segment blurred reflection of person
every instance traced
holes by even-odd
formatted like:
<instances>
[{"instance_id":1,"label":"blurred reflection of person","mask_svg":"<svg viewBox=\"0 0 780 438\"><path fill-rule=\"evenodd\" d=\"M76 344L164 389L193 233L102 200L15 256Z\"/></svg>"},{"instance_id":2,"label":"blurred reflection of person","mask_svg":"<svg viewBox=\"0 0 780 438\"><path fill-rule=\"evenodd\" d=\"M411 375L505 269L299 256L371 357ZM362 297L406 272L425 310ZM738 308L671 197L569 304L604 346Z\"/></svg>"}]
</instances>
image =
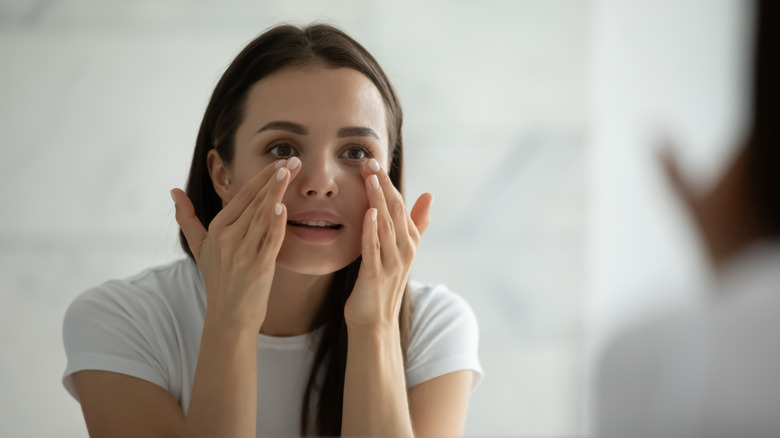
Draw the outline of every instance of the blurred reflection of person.
<instances>
[{"instance_id":1,"label":"blurred reflection of person","mask_svg":"<svg viewBox=\"0 0 780 438\"><path fill-rule=\"evenodd\" d=\"M667 317L640 324L618 335L607 347L599 362L596 380L595 428L599 437L780 437L780 162L778 70L778 15L780 4L770 1L757 1L751 134L712 190L704 196L695 193L680 173L672 156L664 153L662 161L670 183L690 213L701 235L716 271L717 281L703 304L695 308L682 309Z\"/></svg>"}]
</instances>

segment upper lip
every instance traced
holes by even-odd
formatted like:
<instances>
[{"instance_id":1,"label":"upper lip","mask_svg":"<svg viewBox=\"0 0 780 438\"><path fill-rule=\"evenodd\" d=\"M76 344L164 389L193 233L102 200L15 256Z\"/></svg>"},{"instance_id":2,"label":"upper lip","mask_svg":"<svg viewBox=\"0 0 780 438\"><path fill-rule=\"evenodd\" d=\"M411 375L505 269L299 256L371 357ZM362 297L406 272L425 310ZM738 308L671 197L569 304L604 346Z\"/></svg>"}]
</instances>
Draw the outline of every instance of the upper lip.
<instances>
[{"instance_id":1,"label":"upper lip","mask_svg":"<svg viewBox=\"0 0 780 438\"><path fill-rule=\"evenodd\" d=\"M337 225L342 225L342 220L337 214L326 211L306 211L293 214L288 216L287 220L295 222L311 221L316 222L328 222Z\"/></svg>"}]
</instances>

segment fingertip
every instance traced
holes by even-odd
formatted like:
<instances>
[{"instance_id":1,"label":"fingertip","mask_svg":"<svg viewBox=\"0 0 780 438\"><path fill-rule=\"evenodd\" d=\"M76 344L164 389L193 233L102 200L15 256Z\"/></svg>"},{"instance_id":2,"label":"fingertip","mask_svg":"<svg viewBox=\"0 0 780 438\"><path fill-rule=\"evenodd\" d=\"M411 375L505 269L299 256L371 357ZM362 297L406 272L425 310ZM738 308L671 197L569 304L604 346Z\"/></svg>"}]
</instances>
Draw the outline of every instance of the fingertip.
<instances>
[{"instance_id":1,"label":"fingertip","mask_svg":"<svg viewBox=\"0 0 780 438\"><path fill-rule=\"evenodd\" d=\"M281 182L286 176L289 171L286 167L280 167L276 173L276 180L277 182Z\"/></svg>"},{"instance_id":2,"label":"fingertip","mask_svg":"<svg viewBox=\"0 0 780 438\"><path fill-rule=\"evenodd\" d=\"M369 212L370 221L372 222L376 222L378 211L376 208L372 208L369 210L370 214Z\"/></svg>"},{"instance_id":3,"label":"fingertip","mask_svg":"<svg viewBox=\"0 0 780 438\"><path fill-rule=\"evenodd\" d=\"M302 164L301 160L297 157L291 157L287 162L285 167L291 171L296 169Z\"/></svg>"},{"instance_id":4,"label":"fingertip","mask_svg":"<svg viewBox=\"0 0 780 438\"><path fill-rule=\"evenodd\" d=\"M380 164L379 163L375 158L371 158L368 162L368 167L372 172L376 173L380 172L381 168Z\"/></svg>"}]
</instances>

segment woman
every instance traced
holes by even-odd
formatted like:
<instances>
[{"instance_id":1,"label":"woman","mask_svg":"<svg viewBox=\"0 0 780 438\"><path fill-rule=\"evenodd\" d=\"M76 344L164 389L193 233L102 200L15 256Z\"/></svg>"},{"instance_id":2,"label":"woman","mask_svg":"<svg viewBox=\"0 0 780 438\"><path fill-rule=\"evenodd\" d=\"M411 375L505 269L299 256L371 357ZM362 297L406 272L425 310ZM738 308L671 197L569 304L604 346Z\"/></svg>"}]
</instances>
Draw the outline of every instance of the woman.
<instances>
[{"instance_id":1,"label":"woman","mask_svg":"<svg viewBox=\"0 0 780 438\"><path fill-rule=\"evenodd\" d=\"M416 246L428 223L432 196L424 193L407 213L402 196L402 110L390 83L372 55L344 33L324 24L300 29L290 26L275 27L251 42L230 65L216 87L201 123L186 192L172 190L183 247L190 257L120 281L111 281L81 295L69 308L63 327L68 362L64 386L80 401L91 436L275 436L304 435L461 436L470 392L480 379L476 321L467 303L441 286L429 287L407 281Z\"/></svg>"}]
</instances>

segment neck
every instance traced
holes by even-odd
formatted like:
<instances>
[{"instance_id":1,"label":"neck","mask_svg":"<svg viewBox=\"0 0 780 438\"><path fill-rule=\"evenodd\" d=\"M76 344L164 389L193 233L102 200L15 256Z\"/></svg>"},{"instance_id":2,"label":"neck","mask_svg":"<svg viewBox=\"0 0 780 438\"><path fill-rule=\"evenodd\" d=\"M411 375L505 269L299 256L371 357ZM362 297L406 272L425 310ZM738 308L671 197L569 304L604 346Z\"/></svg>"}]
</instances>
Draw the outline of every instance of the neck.
<instances>
[{"instance_id":1,"label":"neck","mask_svg":"<svg viewBox=\"0 0 780 438\"><path fill-rule=\"evenodd\" d=\"M277 265L269 297L266 317L260 330L261 334L272 336L295 336L310 332L314 321L321 307L330 286L332 274L319 276L300 274L289 270Z\"/></svg>"}]
</instances>

